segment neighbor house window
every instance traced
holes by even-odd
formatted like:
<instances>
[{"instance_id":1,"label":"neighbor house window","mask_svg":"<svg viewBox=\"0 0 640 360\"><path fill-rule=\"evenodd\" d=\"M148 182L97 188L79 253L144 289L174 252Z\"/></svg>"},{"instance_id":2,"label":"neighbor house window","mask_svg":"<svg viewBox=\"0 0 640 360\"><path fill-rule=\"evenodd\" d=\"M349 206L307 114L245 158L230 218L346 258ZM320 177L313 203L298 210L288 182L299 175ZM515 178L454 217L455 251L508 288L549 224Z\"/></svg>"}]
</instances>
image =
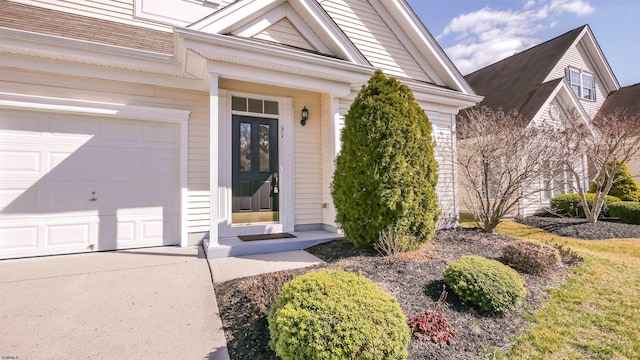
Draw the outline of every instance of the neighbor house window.
<instances>
[{"instance_id":1,"label":"neighbor house window","mask_svg":"<svg viewBox=\"0 0 640 360\"><path fill-rule=\"evenodd\" d=\"M579 98L590 100L596 100L595 81L593 75L589 73L585 72L572 68L567 68L567 78L575 95Z\"/></svg>"}]
</instances>

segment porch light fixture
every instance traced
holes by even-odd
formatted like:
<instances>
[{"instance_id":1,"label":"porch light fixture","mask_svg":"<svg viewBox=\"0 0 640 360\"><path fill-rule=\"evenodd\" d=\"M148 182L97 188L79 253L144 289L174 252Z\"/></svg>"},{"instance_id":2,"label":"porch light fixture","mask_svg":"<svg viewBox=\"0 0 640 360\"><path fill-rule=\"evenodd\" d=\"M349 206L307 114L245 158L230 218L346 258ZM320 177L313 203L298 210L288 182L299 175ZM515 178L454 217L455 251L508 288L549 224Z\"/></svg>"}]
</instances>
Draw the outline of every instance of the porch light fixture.
<instances>
[{"instance_id":1,"label":"porch light fixture","mask_svg":"<svg viewBox=\"0 0 640 360\"><path fill-rule=\"evenodd\" d=\"M301 118L300 122L302 126L305 126L307 121L309 117L309 110L304 106L301 112Z\"/></svg>"}]
</instances>

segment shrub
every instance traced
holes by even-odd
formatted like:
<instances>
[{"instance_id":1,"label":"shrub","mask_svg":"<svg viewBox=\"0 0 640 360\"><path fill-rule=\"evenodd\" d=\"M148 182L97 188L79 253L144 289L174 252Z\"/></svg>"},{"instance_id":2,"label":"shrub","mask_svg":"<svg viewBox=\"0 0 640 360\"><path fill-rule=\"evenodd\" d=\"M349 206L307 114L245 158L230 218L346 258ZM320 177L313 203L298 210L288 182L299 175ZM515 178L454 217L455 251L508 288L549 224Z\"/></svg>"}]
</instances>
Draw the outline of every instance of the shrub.
<instances>
[{"instance_id":1,"label":"shrub","mask_svg":"<svg viewBox=\"0 0 640 360\"><path fill-rule=\"evenodd\" d=\"M611 204L609 208L610 215L614 217L620 218L623 223L632 224L636 224L640 225L640 202L621 201Z\"/></svg>"},{"instance_id":2,"label":"shrub","mask_svg":"<svg viewBox=\"0 0 640 360\"><path fill-rule=\"evenodd\" d=\"M550 206L551 210L559 215L585 218L584 209L581 207L579 194L575 193L570 194L563 194L553 197L550 201ZM603 206L599 215L599 217L608 217L609 215L608 209L611 204L612 203L620 201L620 199L616 197L607 195L605 199ZM592 208L595 194L591 193L585 193L585 197L587 201L588 206Z\"/></svg>"},{"instance_id":3,"label":"shrub","mask_svg":"<svg viewBox=\"0 0 640 360\"><path fill-rule=\"evenodd\" d=\"M522 277L513 269L497 261L488 259L475 255L464 256L448 265L444 272L445 281L450 287L463 301L467 301L477 305L484 310L495 312L502 312L514 309L519 305L523 297L527 294Z\"/></svg>"},{"instance_id":4,"label":"shrub","mask_svg":"<svg viewBox=\"0 0 640 360\"><path fill-rule=\"evenodd\" d=\"M436 188L438 180L432 135L432 126L426 114L416 102L410 89L393 78L386 78L381 71L376 71L357 96L347 114L341 137L342 147L337 159L331 189L332 196L337 212L336 219L345 233L345 240L360 248L374 245L377 241L379 233L391 226L397 231L416 237L415 248L433 237L439 214Z\"/></svg>"},{"instance_id":5,"label":"shrub","mask_svg":"<svg viewBox=\"0 0 640 360\"><path fill-rule=\"evenodd\" d=\"M420 313L412 318L411 323L412 331L416 337L422 340L429 340L437 344L448 343L456 336L456 332L450 326L447 319L444 317L440 308L437 308L432 311L428 310Z\"/></svg>"},{"instance_id":6,"label":"shrub","mask_svg":"<svg viewBox=\"0 0 640 360\"><path fill-rule=\"evenodd\" d=\"M384 256L394 257L401 253L415 248L416 238L403 232L402 230L397 231L390 227L379 233L378 242L374 245L374 249Z\"/></svg>"},{"instance_id":7,"label":"shrub","mask_svg":"<svg viewBox=\"0 0 640 360\"><path fill-rule=\"evenodd\" d=\"M636 180L633 177L627 165L622 163L617 173L614 176L614 183L608 194L609 195L616 197L623 201L640 201L640 186ZM596 184L592 182L589 192L594 194L596 190ZM609 163L610 169L612 163ZM605 176L605 184L607 180ZM620 163L619 159L617 163Z\"/></svg>"},{"instance_id":8,"label":"shrub","mask_svg":"<svg viewBox=\"0 0 640 360\"><path fill-rule=\"evenodd\" d=\"M385 293L370 280L361 275L339 271L311 272L300 276L285 285L280 296L268 313L268 320L271 337L270 345L282 359L405 359L408 355L407 347L411 336L407 321L396 299Z\"/></svg>"},{"instance_id":9,"label":"shrub","mask_svg":"<svg viewBox=\"0 0 640 360\"><path fill-rule=\"evenodd\" d=\"M561 265L562 261L558 250L548 245L537 242L521 240L517 240L506 244L503 248L503 260L510 266L525 273L534 274L542 274L550 272Z\"/></svg>"}]
</instances>

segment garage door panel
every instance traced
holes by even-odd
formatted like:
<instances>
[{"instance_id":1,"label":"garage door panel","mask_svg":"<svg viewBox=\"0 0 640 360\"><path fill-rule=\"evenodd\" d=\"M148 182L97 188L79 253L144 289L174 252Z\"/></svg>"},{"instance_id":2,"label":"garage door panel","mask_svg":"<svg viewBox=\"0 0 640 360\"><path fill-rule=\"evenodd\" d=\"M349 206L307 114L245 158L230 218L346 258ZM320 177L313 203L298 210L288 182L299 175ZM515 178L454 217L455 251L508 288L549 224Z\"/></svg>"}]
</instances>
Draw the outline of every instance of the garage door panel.
<instances>
[{"instance_id":1,"label":"garage door panel","mask_svg":"<svg viewBox=\"0 0 640 360\"><path fill-rule=\"evenodd\" d=\"M59 246L70 246L68 245L80 246L89 245L91 241L91 224L86 222L79 222L81 223L72 224L50 225L46 227L47 231L46 238L46 247Z\"/></svg>"},{"instance_id":2,"label":"garage door panel","mask_svg":"<svg viewBox=\"0 0 640 360\"><path fill-rule=\"evenodd\" d=\"M179 153L180 129L177 124L130 120L14 111L0 111L0 139L7 140L0 142L0 258L68 253L175 244L179 242L180 176Z\"/></svg>"},{"instance_id":3,"label":"garage door panel","mask_svg":"<svg viewBox=\"0 0 640 360\"><path fill-rule=\"evenodd\" d=\"M53 116L50 120L49 129L42 129L45 130L49 130L50 134L49 135L53 140L58 139L70 140L71 139L83 141L85 142L95 136L94 122L97 121L90 118L80 117L73 117Z\"/></svg>"},{"instance_id":4,"label":"garage door panel","mask_svg":"<svg viewBox=\"0 0 640 360\"><path fill-rule=\"evenodd\" d=\"M27 173L36 174L41 171L41 155L40 151L20 150L10 150L9 149L0 151L0 172L5 173Z\"/></svg>"},{"instance_id":5,"label":"garage door panel","mask_svg":"<svg viewBox=\"0 0 640 360\"><path fill-rule=\"evenodd\" d=\"M44 122L41 115L38 114L28 113L17 111L4 111L0 117L0 128L4 130L0 134L0 138L3 142L15 140L15 138L33 138L41 136L40 132L42 131Z\"/></svg>"},{"instance_id":6,"label":"garage door panel","mask_svg":"<svg viewBox=\"0 0 640 360\"><path fill-rule=\"evenodd\" d=\"M0 250L24 251L27 252L31 250L37 249L38 241L38 235L39 227L35 225L33 226L10 226L0 227Z\"/></svg>"}]
</instances>

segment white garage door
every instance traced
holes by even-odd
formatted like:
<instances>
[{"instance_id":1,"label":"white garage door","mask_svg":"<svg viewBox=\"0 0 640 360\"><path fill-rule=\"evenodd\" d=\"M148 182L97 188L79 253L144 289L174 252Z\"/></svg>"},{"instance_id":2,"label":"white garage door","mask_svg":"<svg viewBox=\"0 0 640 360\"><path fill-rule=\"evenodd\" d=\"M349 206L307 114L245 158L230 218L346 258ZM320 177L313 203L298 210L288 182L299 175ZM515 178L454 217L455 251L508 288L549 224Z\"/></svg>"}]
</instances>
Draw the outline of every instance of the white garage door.
<instances>
[{"instance_id":1,"label":"white garage door","mask_svg":"<svg viewBox=\"0 0 640 360\"><path fill-rule=\"evenodd\" d=\"M87 116L0 110L0 258L6 258L178 244L180 195L179 176L179 125L169 123L107 118Z\"/></svg>"}]
</instances>

